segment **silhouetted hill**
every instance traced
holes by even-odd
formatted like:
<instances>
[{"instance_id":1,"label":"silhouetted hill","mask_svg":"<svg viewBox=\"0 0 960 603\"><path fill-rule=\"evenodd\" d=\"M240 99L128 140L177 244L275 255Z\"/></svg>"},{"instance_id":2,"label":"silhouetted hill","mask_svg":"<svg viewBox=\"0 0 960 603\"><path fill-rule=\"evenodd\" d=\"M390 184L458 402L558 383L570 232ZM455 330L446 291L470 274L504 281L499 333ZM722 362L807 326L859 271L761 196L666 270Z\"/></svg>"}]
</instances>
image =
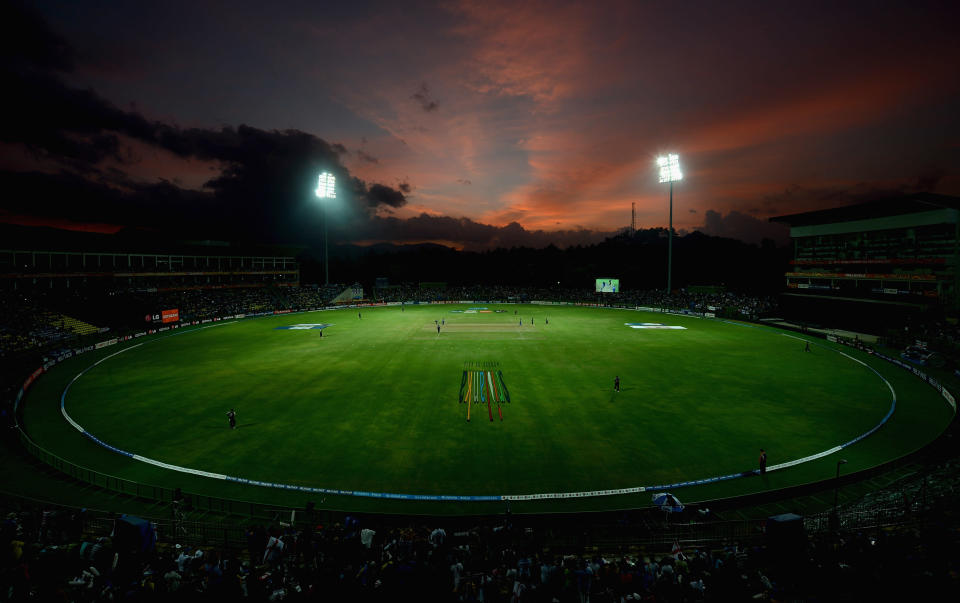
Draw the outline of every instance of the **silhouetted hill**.
<instances>
[{"instance_id":1,"label":"silhouetted hill","mask_svg":"<svg viewBox=\"0 0 960 603\"><path fill-rule=\"evenodd\" d=\"M380 244L364 247L341 245L330 248L330 275L333 282L360 282L370 287L376 277L387 277L392 284L440 281L452 284L500 284L507 285L575 288L592 287L596 277L620 278L623 289L665 288L667 265L667 238L665 229L650 229L619 235L596 245L571 247L563 250L553 246L540 249L524 248L498 249L481 252L466 252L435 244L402 245ZM683 287L690 284L723 284L736 289L758 291L779 291L790 254L787 249L776 247L771 240L759 246L732 239L711 236L696 232L674 239L674 287ZM301 278L304 283L323 281L322 249L301 255Z\"/></svg>"}]
</instances>

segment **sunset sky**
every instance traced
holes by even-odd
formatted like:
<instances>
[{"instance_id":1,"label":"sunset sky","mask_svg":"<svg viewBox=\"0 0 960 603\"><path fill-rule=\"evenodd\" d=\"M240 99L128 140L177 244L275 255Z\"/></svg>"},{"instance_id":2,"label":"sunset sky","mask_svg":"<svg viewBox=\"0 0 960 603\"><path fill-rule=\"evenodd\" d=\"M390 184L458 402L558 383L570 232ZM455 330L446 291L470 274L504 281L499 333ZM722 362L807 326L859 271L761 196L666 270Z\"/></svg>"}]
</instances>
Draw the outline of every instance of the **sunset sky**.
<instances>
[{"instance_id":1,"label":"sunset sky","mask_svg":"<svg viewBox=\"0 0 960 603\"><path fill-rule=\"evenodd\" d=\"M296 151L275 151L295 139L312 159L299 168L329 165L351 189L342 196L361 212L332 224L342 242L441 240L460 247L587 242L629 225L634 201L640 227L667 225L667 187L658 183L654 159L663 152L679 152L685 179L674 188L674 226L755 241L778 233L767 217L829 207L897 192L960 194L960 38L955 31L960 15L955 2L545 2L452 1L446 2L162 2L39 2L5 7L21 36L4 42L6 79L21 78L22 96L4 102L0 157L3 180L24 190L50 178L91 187L78 207L41 199L3 201L0 222L119 225L145 220L130 207L162 183L174 209L199 203L267 205L242 210L244 218L272 224L281 232L304 212L298 201L265 201L281 168L262 178L249 175L272 161L289 161ZM99 208L100 186L117 196ZM276 194L297 197L303 185L289 186ZM261 196L244 195L251 178Z\"/></svg>"}]
</instances>

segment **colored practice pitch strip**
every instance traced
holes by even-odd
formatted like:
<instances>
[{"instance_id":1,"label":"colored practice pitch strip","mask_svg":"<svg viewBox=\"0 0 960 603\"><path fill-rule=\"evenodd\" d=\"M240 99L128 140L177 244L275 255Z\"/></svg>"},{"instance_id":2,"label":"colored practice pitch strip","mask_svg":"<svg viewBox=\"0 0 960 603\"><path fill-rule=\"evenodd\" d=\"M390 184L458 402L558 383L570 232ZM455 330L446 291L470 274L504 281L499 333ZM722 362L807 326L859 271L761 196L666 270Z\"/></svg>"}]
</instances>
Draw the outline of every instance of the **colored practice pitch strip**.
<instances>
[{"instance_id":1,"label":"colored practice pitch strip","mask_svg":"<svg viewBox=\"0 0 960 603\"><path fill-rule=\"evenodd\" d=\"M467 422L471 420L471 409L473 405L481 405L486 404L490 421L494 421L492 410L493 404L496 404L500 420L503 421L502 404L510 402L509 393L505 385L498 363L494 362L466 362L464 368L460 387L459 402L467 404Z\"/></svg>"}]
</instances>

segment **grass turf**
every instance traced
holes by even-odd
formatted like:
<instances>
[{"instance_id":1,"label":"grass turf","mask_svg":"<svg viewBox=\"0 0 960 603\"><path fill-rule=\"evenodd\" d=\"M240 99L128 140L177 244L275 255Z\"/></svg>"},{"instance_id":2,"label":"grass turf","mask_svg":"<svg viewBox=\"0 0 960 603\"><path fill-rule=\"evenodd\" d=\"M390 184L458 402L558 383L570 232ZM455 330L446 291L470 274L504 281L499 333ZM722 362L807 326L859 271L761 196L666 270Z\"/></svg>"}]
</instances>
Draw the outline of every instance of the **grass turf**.
<instances>
[{"instance_id":1,"label":"grass turf","mask_svg":"<svg viewBox=\"0 0 960 603\"><path fill-rule=\"evenodd\" d=\"M122 449L173 464L252 479L339 489L420 494L535 494L658 485L754 469L760 447L768 450L770 465L816 453L853 438L879 422L890 406L890 390L875 373L822 344L805 354L802 342L774 331L669 315L571 307L488 305L505 313L452 314L471 305L364 308L362 319L351 309L243 321L157 339L106 360L74 383L66 397L70 416L99 438ZM38 382L28 397L27 429L39 444L72 462L125 478L215 495L299 506L320 496L232 484L170 472L103 450L72 429L58 413L60 391L78 371L119 348L71 359ZM851 462L844 471L869 467L914 450L941 433L950 419L949 407L932 389L904 371L876 359L864 358L888 379L898 393L898 409L888 426L841 454ZM830 478L838 454L759 478L746 478L674 491L683 500L705 500ZM465 362L498 361L512 400L492 424L485 408L474 407L470 424L458 396ZM412 503L330 496L325 506L406 512L490 512L496 504ZM649 495L513 503L514 511L565 511L633 507L648 504ZM658 322L685 326L687 330L636 330L624 322ZM332 323L321 339L319 330L276 330L296 323ZM238 430L228 429L226 411L237 408ZM613 392L613 376L621 377L621 393ZM439 336L433 320L445 320Z\"/></svg>"}]
</instances>

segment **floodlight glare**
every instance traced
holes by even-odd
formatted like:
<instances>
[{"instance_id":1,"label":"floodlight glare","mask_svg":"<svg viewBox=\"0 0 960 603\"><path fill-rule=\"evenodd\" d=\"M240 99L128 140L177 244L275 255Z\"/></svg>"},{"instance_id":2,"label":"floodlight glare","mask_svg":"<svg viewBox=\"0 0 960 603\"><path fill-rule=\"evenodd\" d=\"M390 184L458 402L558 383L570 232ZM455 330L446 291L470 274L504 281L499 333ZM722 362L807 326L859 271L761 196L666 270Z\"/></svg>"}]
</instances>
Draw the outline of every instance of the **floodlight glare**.
<instances>
[{"instance_id":1,"label":"floodlight glare","mask_svg":"<svg viewBox=\"0 0 960 603\"><path fill-rule=\"evenodd\" d=\"M657 160L657 164L660 168L659 175L659 183L678 181L682 180L683 176L679 164L679 156L676 154L670 154L666 157L661 156Z\"/></svg>"},{"instance_id":2,"label":"floodlight glare","mask_svg":"<svg viewBox=\"0 0 960 603\"><path fill-rule=\"evenodd\" d=\"M335 176L326 172L324 172L319 175L318 187L315 192L317 197L322 198L328 198L332 199L336 197L335 192Z\"/></svg>"}]
</instances>

